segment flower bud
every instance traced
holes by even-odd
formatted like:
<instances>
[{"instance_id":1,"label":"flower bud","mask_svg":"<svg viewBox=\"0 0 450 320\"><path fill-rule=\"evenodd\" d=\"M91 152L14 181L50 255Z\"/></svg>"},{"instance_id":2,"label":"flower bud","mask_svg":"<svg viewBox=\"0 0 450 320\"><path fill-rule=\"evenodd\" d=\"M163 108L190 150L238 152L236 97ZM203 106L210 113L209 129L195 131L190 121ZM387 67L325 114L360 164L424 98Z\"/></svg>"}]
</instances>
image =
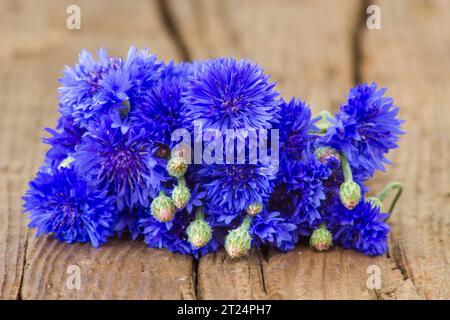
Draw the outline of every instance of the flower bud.
<instances>
[{"instance_id":1,"label":"flower bud","mask_svg":"<svg viewBox=\"0 0 450 320\"><path fill-rule=\"evenodd\" d=\"M225 243L225 249L227 253L232 259L242 257L246 255L249 251L251 247L251 237L249 231L250 221L247 219L245 219L241 226L236 229L230 231L226 238Z\"/></svg>"},{"instance_id":2,"label":"flower bud","mask_svg":"<svg viewBox=\"0 0 450 320\"><path fill-rule=\"evenodd\" d=\"M350 210L354 209L359 202L360 200L361 194L361 190L358 184L353 181L348 181L343 183L340 187L340 194L339 192L341 202L346 208Z\"/></svg>"},{"instance_id":3,"label":"flower bud","mask_svg":"<svg viewBox=\"0 0 450 320\"><path fill-rule=\"evenodd\" d=\"M322 163L324 163L328 167L333 170L339 168L341 159L339 152L333 148L329 147L320 147L315 150L315 155L318 160Z\"/></svg>"},{"instance_id":4,"label":"flower bud","mask_svg":"<svg viewBox=\"0 0 450 320\"><path fill-rule=\"evenodd\" d=\"M381 212L383 209L383 204L378 197L369 197L365 200L370 203L373 208L377 208L377 206L380 210Z\"/></svg>"},{"instance_id":5,"label":"flower bud","mask_svg":"<svg viewBox=\"0 0 450 320\"><path fill-rule=\"evenodd\" d=\"M190 223L187 229L188 240L195 248L200 248L207 244L211 239L212 235L212 231L210 226L205 220L201 219L196 219Z\"/></svg>"},{"instance_id":6,"label":"flower bud","mask_svg":"<svg viewBox=\"0 0 450 320\"><path fill-rule=\"evenodd\" d=\"M63 168L69 168L70 166L75 160L73 157L69 156L67 157L61 161L58 167L58 169Z\"/></svg>"},{"instance_id":7,"label":"flower bud","mask_svg":"<svg viewBox=\"0 0 450 320\"><path fill-rule=\"evenodd\" d=\"M323 251L327 250L333 245L332 242L332 235L330 231L326 228L325 224L324 224L315 229L310 238L310 246L314 248L319 251Z\"/></svg>"},{"instance_id":8,"label":"flower bud","mask_svg":"<svg viewBox=\"0 0 450 320\"><path fill-rule=\"evenodd\" d=\"M181 177L185 174L187 169L187 165L183 157L172 157L168 162L167 166L168 174L172 176L177 178Z\"/></svg>"},{"instance_id":9,"label":"flower bud","mask_svg":"<svg viewBox=\"0 0 450 320\"><path fill-rule=\"evenodd\" d=\"M166 195L162 190L158 196L152 201L151 206L151 213L158 221L162 222L166 222L170 221L174 218L176 210L173 202L171 198Z\"/></svg>"},{"instance_id":10,"label":"flower bud","mask_svg":"<svg viewBox=\"0 0 450 320\"><path fill-rule=\"evenodd\" d=\"M248 215L253 217L260 213L261 212L263 208L262 204L255 202L247 207L247 211L246 209Z\"/></svg>"},{"instance_id":11,"label":"flower bud","mask_svg":"<svg viewBox=\"0 0 450 320\"><path fill-rule=\"evenodd\" d=\"M175 206L179 209L184 209L190 199L191 194L189 189L187 188L185 184L179 184L173 189L172 194L172 200Z\"/></svg>"}]
</instances>

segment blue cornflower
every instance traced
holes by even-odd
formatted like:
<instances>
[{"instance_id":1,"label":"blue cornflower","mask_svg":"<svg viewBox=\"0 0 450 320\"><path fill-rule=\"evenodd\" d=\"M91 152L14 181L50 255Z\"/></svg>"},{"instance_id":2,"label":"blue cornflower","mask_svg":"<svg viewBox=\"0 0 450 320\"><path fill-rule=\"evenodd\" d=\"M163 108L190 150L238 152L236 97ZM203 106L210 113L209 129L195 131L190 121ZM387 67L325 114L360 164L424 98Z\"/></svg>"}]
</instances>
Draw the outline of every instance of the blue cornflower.
<instances>
[{"instance_id":1,"label":"blue cornflower","mask_svg":"<svg viewBox=\"0 0 450 320\"><path fill-rule=\"evenodd\" d=\"M335 115L335 119L329 119L331 124L321 142L345 153L352 167L352 168L364 170L367 176L371 176L375 170L384 170L384 163L391 163L384 155L391 149L398 148L397 143L399 136L404 133L399 127L404 121L397 118L399 108L394 105L392 98L384 97L385 89L377 89L376 83L372 83L371 85L365 84L358 85L350 90L348 98L346 102Z\"/></svg>"},{"instance_id":2,"label":"blue cornflower","mask_svg":"<svg viewBox=\"0 0 450 320\"><path fill-rule=\"evenodd\" d=\"M213 237L206 245L199 249L192 246L188 241L186 230L193 217L186 210L182 210L178 212L173 220L169 222L161 222L157 220L148 212L142 214L139 220L139 225L144 237L144 241L149 247L162 249L165 248L170 251L185 254L191 254L196 257L203 255L209 252L217 251L221 245L220 237L224 236L219 232L213 231Z\"/></svg>"},{"instance_id":3,"label":"blue cornflower","mask_svg":"<svg viewBox=\"0 0 450 320\"><path fill-rule=\"evenodd\" d=\"M319 210L321 203L325 198L325 192L324 181L328 179L332 172L326 165L318 161L313 153L308 150L303 152L302 156L300 160L282 160L280 164L280 169L277 176L277 184L271 198L270 206L274 211L278 210L290 216L292 222L297 225L304 224L314 228L320 221L321 215Z\"/></svg>"},{"instance_id":4,"label":"blue cornflower","mask_svg":"<svg viewBox=\"0 0 450 320\"><path fill-rule=\"evenodd\" d=\"M269 167L257 164L226 164L222 165L203 165L196 173L196 179L200 182L202 190L204 190L206 194L204 201L206 205L212 209L223 209L236 215L242 213L250 204L257 203L263 203L267 201L273 189L275 176Z\"/></svg>"},{"instance_id":5,"label":"blue cornflower","mask_svg":"<svg viewBox=\"0 0 450 320\"><path fill-rule=\"evenodd\" d=\"M269 76L265 75L263 69L258 65L246 60L239 60L223 58L219 58L206 61L196 65L193 75L189 79L182 95L185 109L185 125L190 128L196 120L201 123L204 130L211 129L217 129L222 132L226 129L270 129L278 120L279 103L276 99L279 93L274 90L275 83L269 81Z\"/></svg>"},{"instance_id":6,"label":"blue cornflower","mask_svg":"<svg viewBox=\"0 0 450 320\"><path fill-rule=\"evenodd\" d=\"M61 116L58 122L58 125L55 131L53 128L46 128L46 131L50 133L52 137L42 139L44 143L51 145L51 147L48 151L46 155L46 164L50 166L58 166L60 162L66 158L75 151L75 147L78 145L85 130L75 125L73 117L69 116Z\"/></svg>"},{"instance_id":7,"label":"blue cornflower","mask_svg":"<svg viewBox=\"0 0 450 320\"><path fill-rule=\"evenodd\" d=\"M158 79L161 71L162 63L158 62L155 55L150 55L146 50L138 51L133 47L129 50L126 60L122 58L109 58L105 49L100 49L98 53L99 61L95 60L91 54L84 50L80 54L78 63L72 67L66 67L63 71L63 77L59 79L62 85L59 89L60 97L60 112L64 115L73 115L76 124L82 127L86 127L91 123L97 121L101 117L113 113L118 114L122 111L134 106L135 99L148 89L154 81Z\"/></svg>"},{"instance_id":8,"label":"blue cornflower","mask_svg":"<svg viewBox=\"0 0 450 320\"><path fill-rule=\"evenodd\" d=\"M390 230L389 225L384 221L388 218L388 214L380 212L380 208L366 201L362 201L352 210L345 208L337 198L330 206L325 207L325 212L327 213L328 227L331 231L333 235L333 241L341 244L344 248L355 249L369 255L378 255L386 253L388 249L388 235Z\"/></svg>"},{"instance_id":9,"label":"blue cornflower","mask_svg":"<svg viewBox=\"0 0 450 320\"><path fill-rule=\"evenodd\" d=\"M75 166L79 169L81 174L88 176L91 183L103 187L107 187L109 191L117 197L118 210L125 208L131 209L138 204L148 208L150 197L155 198L160 189L162 182L166 180L165 163L154 155L157 148L147 137L144 129L137 131L132 128L123 133L120 128L112 127L110 122L104 119L95 126L90 127L88 132L84 135L77 149L75 156Z\"/></svg>"},{"instance_id":10,"label":"blue cornflower","mask_svg":"<svg viewBox=\"0 0 450 320\"><path fill-rule=\"evenodd\" d=\"M185 85L187 77L191 72L192 66L186 63L178 64L169 63L163 70L160 79L154 83L150 89L138 99L139 101L134 109L130 114L133 126L145 128L151 138L157 142L172 147L178 142L176 141L171 141L171 135L175 130L183 127L181 114L183 106L180 100L182 91Z\"/></svg>"},{"instance_id":11,"label":"blue cornflower","mask_svg":"<svg viewBox=\"0 0 450 320\"><path fill-rule=\"evenodd\" d=\"M298 239L296 232L297 227L283 218L279 212L270 212L264 211L254 217L252 223L250 230L251 235L254 243L258 246L265 244L283 251L288 251L293 249Z\"/></svg>"},{"instance_id":12,"label":"blue cornflower","mask_svg":"<svg viewBox=\"0 0 450 320\"><path fill-rule=\"evenodd\" d=\"M135 240L142 234L140 230L139 219L148 211L144 209L139 205L135 205L132 209L126 208L119 212L116 224L114 226L114 230L120 238L123 234L128 232L133 240Z\"/></svg>"},{"instance_id":13,"label":"blue cornflower","mask_svg":"<svg viewBox=\"0 0 450 320\"><path fill-rule=\"evenodd\" d=\"M318 131L318 128L313 124L319 119L311 119L311 111L308 105L304 102L298 99L292 98L288 103L282 99L281 104L280 116L281 116L279 128L280 132L280 144L281 156L291 160L297 160L301 158L303 153L316 137L313 133Z\"/></svg>"},{"instance_id":14,"label":"blue cornflower","mask_svg":"<svg viewBox=\"0 0 450 320\"><path fill-rule=\"evenodd\" d=\"M28 227L37 228L36 235L49 234L54 234L55 238L68 243L79 242L90 242L95 248L106 242L108 237L113 235L113 226L116 220L116 209L114 203L114 198L108 196L107 190L98 188L91 188L83 177L78 175L73 167L57 169L53 168L50 173L39 172L34 180L30 182L30 187L24 197L24 206L25 212L29 212L31 221Z\"/></svg>"}]
</instances>

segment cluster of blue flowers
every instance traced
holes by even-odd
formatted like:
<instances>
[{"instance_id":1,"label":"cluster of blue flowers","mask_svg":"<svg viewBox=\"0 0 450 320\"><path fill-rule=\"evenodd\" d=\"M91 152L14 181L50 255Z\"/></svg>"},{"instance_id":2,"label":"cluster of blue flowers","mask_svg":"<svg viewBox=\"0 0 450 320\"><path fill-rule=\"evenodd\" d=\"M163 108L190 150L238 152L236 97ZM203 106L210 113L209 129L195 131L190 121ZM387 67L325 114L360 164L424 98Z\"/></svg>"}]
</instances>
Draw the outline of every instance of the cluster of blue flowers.
<instances>
[{"instance_id":1,"label":"cluster of blue flowers","mask_svg":"<svg viewBox=\"0 0 450 320\"><path fill-rule=\"evenodd\" d=\"M61 115L56 129L47 129L51 136L43 140L50 148L40 169L24 197L24 208L31 220L29 226L37 229L37 235L51 234L57 239L68 243L89 242L95 247L102 245L111 237L129 234L134 240L141 239L149 246L198 257L223 247L232 258L243 256L253 247L269 246L284 251L292 250L297 243L306 239L316 250L325 250L334 244L360 251L368 255L379 255L388 251L389 215L382 202L390 190L400 187L392 183L376 196L369 197L366 183L377 170L384 170L389 150L397 147L402 121L397 117L398 109L376 84L362 84L350 89L347 100L334 115L324 111L314 118L307 103L295 98L288 101L280 98L274 84L259 65L246 60L222 58L190 63L164 63L145 50L131 48L126 58L109 57L104 49L100 50L96 59L86 51L81 52L77 65L64 68L59 91L59 111ZM247 148L253 143L242 130L262 130L267 133L276 132L279 139L278 162L269 164L250 160L243 149L233 149L232 158L245 160L222 163L191 163L185 159L191 145L178 146L171 134L180 128L194 132L194 123L200 124L201 132L235 130L235 137ZM216 156L220 153L225 158L226 149L215 149ZM201 145L207 148L209 143L202 140Z\"/></svg>"}]
</instances>

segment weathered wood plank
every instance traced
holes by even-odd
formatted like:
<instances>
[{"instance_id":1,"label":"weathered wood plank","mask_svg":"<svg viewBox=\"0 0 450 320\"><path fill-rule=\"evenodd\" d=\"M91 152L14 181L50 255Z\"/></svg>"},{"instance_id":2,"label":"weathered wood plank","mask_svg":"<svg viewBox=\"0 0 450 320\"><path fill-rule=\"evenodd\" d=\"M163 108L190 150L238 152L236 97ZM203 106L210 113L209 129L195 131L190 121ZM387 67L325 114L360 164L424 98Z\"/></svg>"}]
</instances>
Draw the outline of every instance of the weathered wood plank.
<instances>
[{"instance_id":1,"label":"weathered wood plank","mask_svg":"<svg viewBox=\"0 0 450 320\"><path fill-rule=\"evenodd\" d=\"M21 196L26 188L26 181L32 178L43 158L46 147L39 142L44 127L55 125L57 116L57 79L64 64L74 64L80 49L85 48L95 52L101 45L108 48L111 54L125 55L129 46L148 47L165 59L179 59L180 55L161 18L158 1L133 1L133 5L122 1L77 1L82 17L81 30L68 30L65 25L67 16L66 9L74 1L31 1L1 0L0 29L2 36L2 46L0 50L0 93L2 97L0 124L0 186L1 190L0 219L0 299L31 298L45 299L50 298L152 298L195 298L192 273L192 259L162 251L147 249L143 243L113 241L100 250L95 250L86 245L64 245L48 238L36 239L30 234L28 249L25 254L27 227L21 207ZM69 291L64 287L68 276L66 271L69 264L80 265L82 285L80 290Z\"/></svg>"},{"instance_id":2,"label":"weathered wood plank","mask_svg":"<svg viewBox=\"0 0 450 320\"><path fill-rule=\"evenodd\" d=\"M22 208L21 194L26 183L25 179L17 175L7 175L2 173L0 180L0 299L17 299L19 296L19 289L21 285L22 276L26 246L26 242L28 231L26 227L25 215L21 214Z\"/></svg>"},{"instance_id":3,"label":"weathered wood plank","mask_svg":"<svg viewBox=\"0 0 450 320\"><path fill-rule=\"evenodd\" d=\"M323 253L319 253L309 248L298 246L295 250L287 254L272 251L264 263L264 274L266 290L270 299L376 299L380 298L387 299L402 299L406 297L416 299L421 298L407 286L402 292L397 289L403 285L403 277L392 261L384 256L374 257L369 257L354 251L335 248ZM379 275L380 283L376 282Z\"/></svg>"},{"instance_id":4,"label":"weathered wood plank","mask_svg":"<svg viewBox=\"0 0 450 320\"><path fill-rule=\"evenodd\" d=\"M399 150L393 153L394 166L390 166L388 175L379 175L377 182L381 185L392 179L405 182L405 191L391 220L393 228L392 245L392 254L399 265L420 293L429 299L450 299L450 293L450 158L450 141L448 131L450 120L450 57L449 53L450 41L450 3L446 1L402 1L383 1L377 2L381 9L382 25L379 31L365 31L362 36L362 62L361 77L368 81L376 80L380 84L389 88L388 94L394 97L402 115L407 120L404 128L407 133L401 140Z\"/></svg>"},{"instance_id":5,"label":"weathered wood plank","mask_svg":"<svg viewBox=\"0 0 450 320\"><path fill-rule=\"evenodd\" d=\"M259 62L278 84L283 97L298 96L310 103L314 111L336 109L354 80L354 37L362 14L361 1L332 2L324 1L200 1L171 1L169 7L178 31L192 59L203 59L218 56L246 57ZM400 298L408 295L416 297L415 292L410 292L408 287L403 288L406 293L396 291L403 283L403 277L387 257L370 258L358 253L336 249L328 253L319 254L299 245L295 250L286 254L271 251L266 259L261 254L254 252L247 258L235 261L227 260L223 252L203 257L199 262L198 297L204 299L234 298L239 299L267 298L272 299L347 299ZM366 285L368 277L367 267L373 264L379 266L383 280L381 290L369 290Z\"/></svg>"},{"instance_id":6,"label":"weathered wood plank","mask_svg":"<svg viewBox=\"0 0 450 320\"><path fill-rule=\"evenodd\" d=\"M25 273L23 282L22 299L195 299L192 274L193 262L191 257L170 253L165 250L151 249L141 242L115 238L99 249L80 244L70 245L63 244L48 237L43 239L34 238L29 240ZM79 287L75 285L78 278L80 280Z\"/></svg>"},{"instance_id":7,"label":"weathered wood plank","mask_svg":"<svg viewBox=\"0 0 450 320\"><path fill-rule=\"evenodd\" d=\"M262 264L263 259L261 254L258 250L253 250L248 257L235 260L231 260L223 250L216 253L206 255L200 259L198 270L198 275L197 294L199 298L204 299L268 299L265 288Z\"/></svg>"},{"instance_id":8,"label":"weathered wood plank","mask_svg":"<svg viewBox=\"0 0 450 320\"><path fill-rule=\"evenodd\" d=\"M261 64L277 83L284 99L294 96L302 97L317 111L327 108L336 108L352 83L353 71L353 48L352 40L354 27L359 23L359 0L347 0L343 2L327 1L309 1L287 0L276 1L266 0L221 0L215 1L201 0L179 1L173 0L167 2L176 27L193 60L232 56L238 58L248 58Z\"/></svg>"}]
</instances>

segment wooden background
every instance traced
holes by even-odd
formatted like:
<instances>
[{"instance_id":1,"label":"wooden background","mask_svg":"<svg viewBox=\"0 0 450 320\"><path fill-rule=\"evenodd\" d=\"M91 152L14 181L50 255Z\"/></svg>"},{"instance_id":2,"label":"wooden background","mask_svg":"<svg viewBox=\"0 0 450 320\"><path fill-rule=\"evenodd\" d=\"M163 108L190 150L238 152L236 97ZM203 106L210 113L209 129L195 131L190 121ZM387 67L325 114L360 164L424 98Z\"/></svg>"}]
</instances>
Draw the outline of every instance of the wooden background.
<instances>
[{"instance_id":1,"label":"wooden background","mask_svg":"<svg viewBox=\"0 0 450 320\"><path fill-rule=\"evenodd\" d=\"M135 0L131 1L91 0L0 0L0 298L5 299L207 299L220 298L245 299L450 299L450 150L449 132L450 115L450 1L392 0L376 1L381 8L382 30L368 30L365 25L367 2L355 0L330 1L296 0L175 0L167 1ZM48 238L37 238L26 228L27 220L22 213L21 197L43 158L46 148L40 141L44 127L55 125L57 116L57 79L63 66L75 62L79 51L84 48L94 51L104 45L113 55L125 55L130 45L149 48L163 59L190 60L221 56L246 57L259 62L278 84L285 99L295 95L307 100L315 112L325 108L334 111L344 99L349 88L357 82L374 80L387 87L401 109L401 117L405 119L407 135L402 138L401 147L389 156L394 162L387 174L378 175L371 185L376 191L389 180L405 181L406 189L392 219L391 249L387 256L370 258L356 252L337 249L318 254L301 245L288 254L252 252L248 258L230 262L223 252L205 256L197 262L189 257L147 248L142 242L112 241L97 251L86 245L65 245ZM67 6L73 3L81 6L82 30L68 30L65 26ZM81 290L70 290L66 288L67 269L71 264L81 267ZM371 290L366 287L369 265L379 265L382 276L381 290Z\"/></svg>"}]
</instances>

